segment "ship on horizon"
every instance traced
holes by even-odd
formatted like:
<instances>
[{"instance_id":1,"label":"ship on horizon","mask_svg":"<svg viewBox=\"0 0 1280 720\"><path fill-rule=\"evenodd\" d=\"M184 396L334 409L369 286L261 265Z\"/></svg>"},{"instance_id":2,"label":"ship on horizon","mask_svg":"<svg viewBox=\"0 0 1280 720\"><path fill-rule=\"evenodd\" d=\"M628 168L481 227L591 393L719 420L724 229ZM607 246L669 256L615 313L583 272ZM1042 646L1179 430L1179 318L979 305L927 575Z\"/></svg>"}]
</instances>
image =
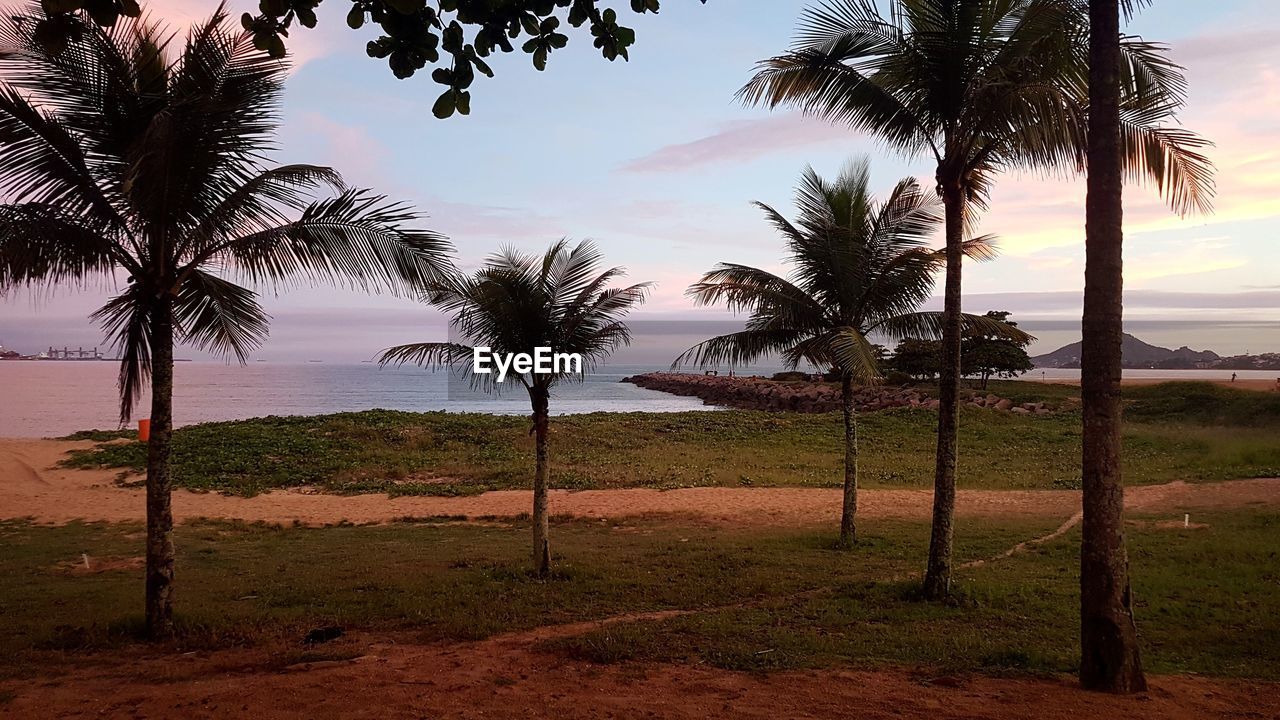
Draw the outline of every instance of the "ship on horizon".
<instances>
[{"instance_id":1,"label":"ship on horizon","mask_svg":"<svg viewBox=\"0 0 1280 720\"><path fill-rule=\"evenodd\" d=\"M23 355L0 344L0 360L40 360L63 361L113 361L119 359L106 357L95 347L89 350L80 347L73 349L65 346L61 349L51 346L45 351L32 355Z\"/></svg>"}]
</instances>

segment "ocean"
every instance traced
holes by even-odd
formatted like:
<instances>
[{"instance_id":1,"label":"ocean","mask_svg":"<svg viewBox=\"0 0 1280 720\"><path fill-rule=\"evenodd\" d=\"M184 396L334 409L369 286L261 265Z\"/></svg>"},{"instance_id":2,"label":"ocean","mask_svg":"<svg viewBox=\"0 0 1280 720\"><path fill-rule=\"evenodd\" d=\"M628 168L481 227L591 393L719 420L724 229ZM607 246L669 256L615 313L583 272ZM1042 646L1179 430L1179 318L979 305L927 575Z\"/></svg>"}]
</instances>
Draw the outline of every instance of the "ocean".
<instances>
[{"instance_id":1,"label":"ocean","mask_svg":"<svg viewBox=\"0 0 1280 720\"><path fill-rule=\"evenodd\" d=\"M380 368L376 364L299 363L252 363L245 366L214 362L181 362L176 364L174 411L176 425L277 415L308 415L372 409L528 414L528 399L521 388L495 397L470 390L464 381L414 367ZM0 437L38 437L59 436L86 429L118 428L117 363L104 361L4 361L0 363ZM582 383L558 386L550 404L554 415L599 412L669 412L713 410L698 399L675 396L618 382L629 375L667 369L657 365L602 365ZM1231 371L1203 370L1181 371L1125 370L1125 378L1180 379L1230 378ZM1037 369L1022 378L1033 382L1080 378L1078 370ZM1274 380L1278 372L1239 371L1240 378ZM144 397L136 417L146 417L150 401ZM757 374L771 374L776 368L754 368Z\"/></svg>"},{"instance_id":2,"label":"ocean","mask_svg":"<svg viewBox=\"0 0 1280 720\"><path fill-rule=\"evenodd\" d=\"M466 382L442 372L433 372L410 366L379 368L376 364L296 363L251 363L245 366L215 362L180 362L175 364L174 416L176 425L277 415L312 415L379 408L419 412L434 411L529 414L528 395L519 387L495 397L471 390ZM85 429L118 428L117 363L105 361L4 361L0 363L0 437L37 437L58 436ZM563 384L555 389L551 405L553 415L606 411L672 412L715 409L695 398L679 397L618 382L627 376L666 368L647 366L601 366L581 384ZM144 396L135 417L147 417L150 400Z\"/></svg>"}]
</instances>

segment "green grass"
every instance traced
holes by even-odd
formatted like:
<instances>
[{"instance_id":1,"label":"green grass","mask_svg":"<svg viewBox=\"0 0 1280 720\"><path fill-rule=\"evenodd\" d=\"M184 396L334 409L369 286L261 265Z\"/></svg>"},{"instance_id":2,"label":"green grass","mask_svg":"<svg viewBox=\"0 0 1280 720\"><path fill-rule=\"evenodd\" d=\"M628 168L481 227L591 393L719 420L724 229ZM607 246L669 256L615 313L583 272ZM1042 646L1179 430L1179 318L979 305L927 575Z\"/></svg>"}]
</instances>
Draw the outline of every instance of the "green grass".
<instances>
[{"instance_id":1,"label":"green grass","mask_svg":"<svg viewBox=\"0 0 1280 720\"><path fill-rule=\"evenodd\" d=\"M642 660L705 662L730 669L764 670L845 665L873 667L886 664L925 666L939 671L1034 672L1073 672L1077 669L1078 532L1030 552L958 574L959 594L950 605L917 602L914 582L840 582L834 594L608 628L547 644L575 658L597 661ZM1155 673L1195 673L1280 680L1280 514L1217 513L1200 515L1210 529L1185 531L1149 527L1130 530L1136 611L1147 668Z\"/></svg>"},{"instance_id":2,"label":"green grass","mask_svg":"<svg viewBox=\"0 0 1280 720\"><path fill-rule=\"evenodd\" d=\"M1280 428L1280 393L1243 390L1205 382L1169 382L1155 385L1126 388L1124 392L1127 403L1126 413L1131 419L1204 425L1261 428Z\"/></svg>"},{"instance_id":3,"label":"green grass","mask_svg":"<svg viewBox=\"0 0 1280 720\"><path fill-rule=\"evenodd\" d=\"M622 522L561 521L552 528L558 570L544 583L527 574L528 525L471 525L437 521L361 527L285 528L226 523L187 524L177 528L180 587L176 651L247 645L290 647L289 661L297 661L299 641L309 629L334 624L349 629L400 630L421 641L480 639L491 634L641 611L694 608L702 612L663 621L626 623L545 644L546 650L591 661L674 660L753 670L833 666L900 666L1004 672L1069 672L1075 663L1078 535L1072 533L1025 554L957 574L958 601L945 605L919 602L912 582L893 579L917 574L929 531L924 522L863 521L863 540L853 551L835 551L830 533L818 530L712 528L658 517ZM1253 510L1196 514L1208 529L1182 531L1142 524L1129 529L1135 591L1146 663L1154 672L1189 672L1278 679L1280 670L1280 513ZM136 568L85 574L70 569L88 552L93 563L142 553L140 526L79 523L55 528L10 521L0 524L0 654L0 676L21 676L58 653L109 649L133 643L140 620L142 572ZM960 524L957 547L960 561L993 555L1021 540L1048 532L1059 519Z\"/></svg>"},{"instance_id":4,"label":"green grass","mask_svg":"<svg viewBox=\"0 0 1280 720\"><path fill-rule=\"evenodd\" d=\"M378 411L311 417L273 417L182 428L174 438L174 473L178 486L248 495L275 488L308 485L339 493L382 492L393 494L456 495L530 486L534 449L526 417ZM601 413L552 419L552 486L566 489L715 486L838 486L842 478L842 434L839 415L727 411L710 413ZM1202 383L1180 383L1125 390L1133 396L1125 433L1126 482L1137 484L1280 475L1280 415L1268 414L1269 394L1219 388ZM962 486L984 488L1079 488L1080 421L1069 385L993 381L990 391L1025 402L1044 401L1062 410L1046 417L964 408L961 427ZM860 474L867 487L930 487L933 474L935 412L899 409L860 416ZM84 467L101 466L143 470L146 449L137 441L107 444L71 455L69 465ZM1211 411L1201 394L1216 398Z\"/></svg>"}]
</instances>

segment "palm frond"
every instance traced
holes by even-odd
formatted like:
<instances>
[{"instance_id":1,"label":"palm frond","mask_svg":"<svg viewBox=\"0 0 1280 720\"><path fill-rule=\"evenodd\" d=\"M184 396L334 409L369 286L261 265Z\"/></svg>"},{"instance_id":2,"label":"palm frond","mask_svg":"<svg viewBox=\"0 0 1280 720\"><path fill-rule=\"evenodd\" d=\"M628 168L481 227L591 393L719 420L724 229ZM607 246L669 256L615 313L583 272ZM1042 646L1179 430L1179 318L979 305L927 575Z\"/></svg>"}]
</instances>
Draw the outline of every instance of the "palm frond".
<instances>
[{"instance_id":1,"label":"palm frond","mask_svg":"<svg viewBox=\"0 0 1280 720\"><path fill-rule=\"evenodd\" d=\"M412 364L432 369L455 368L464 364L473 357L474 347L451 342L436 342L434 343L418 343L395 346L385 349L378 354L377 361L380 366Z\"/></svg>"},{"instance_id":2,"label":"palm frond","mask_svg":"<svg viewBox=\"0 0 1280 720\"><path fill-rule=\"evenodd\" d=\"M896 340L911 338L930 339L939 339L943 336L944 326L944 314L940 312L915 312L887 318L868 328L868 334L874 333L881 334ZM977 334L982 336L1009 340L1024 345L1034 341L1035 337L1011 324L987 316L961 313L962 332L966 334Z\"/></svg>"},{"instance_id":3,"label":"palm frond","mask_svg":"<svg viewBox=\"0 0 1280 720\"><path fill-rule=\"evenodd\" d=\"M59 117L43 112L8 84L0 84L0 166L4 171L0 176L0 191L10 203L17 204L26 202L59 207L68 215L83 216L82 224L96 228L101 232L122 231L126 224L90 170L79 140Z\"/></svg>"},{"instance_id":4,"label":"palm frond","mask_svg":"<svg viewBox=\"0 0 1280 720\"><path fill-rule=\"evenodd\" d=\"M746 366L774 353L780 355L795 346L798 341L803 339L804 335L788 328L767 330L746 330L714 337L697 344L680 354L670 365L673 370L685 365L708 367L726 365L737 367Z\"/></svg>"},{"instance_id":5,"label":"palm frond","mask_svg":"<svg viewBox=\"0 0 1280 720\"><path fill-rule=\"evenodd\" d=\"M202 349L226 356L234 355L241 363L246 362L249 354L261 346L267 336L269 318L257 301L256 293L214 275L196 270L186 277L178 291L174 311L174 319L182 340Z\"/></svg>"},{"instance_id":6,"label":"palm frond","mask_svg":"<svg viewBox=\"0 0 1280 720\"><path fill-rule=\"evenodd\" d=\"M851 327L842 327L833 332L827 341L830 348L830 355L838 369L860 383L873 383L880 378L878 357L874 346L859 329Z\"/></svg>"},{"instance_id":7,"label":"palm frond","mask_svg":"<svg viewBox=\"0 0 1280 720\"><path fill-rule=\"evenodd\" d=\"M115 244L94 229L84 225L82 216L70 215L60 206L29 203L0 206L0 294L18 285L76 283L94 275L108 276L117 263L134 266Z\"/></svg>"},{"instance_id":8,"label":"palm frond","mask_svg":"<svg viewBox=\"0 0 1280 720\"><path fill-rule=\"evenodd\" d=\"M421 217L406 205L388 201L385 197L354 188L334 198L317 202L309 206L298 220L279 227L228 241L210 253L211 258L224 262L231 271L239 273L258 283L276 284L304 278L350 283L364 289L384 289L394 292L414 291L426 288L445 266L450 247L445 239L438 234L412 227Z\"/></svg>"},{"instance_id":9,"label":"palm frond","mask_svg":"<svg viewBox=\"0 0 1280 720\"><path fill-rule=\"evenodd\" d=\"M155 295L145 285L133 283L122 293L114 297L90 316L93 320L101 323L112 345L122 358L118 375L118 386L120 397L120 422L122 426L129 422L151 374L151 314Z\"/></svg>"},{"instance_id":10,"label":"palm frond","mask_svg":"<svg viewBox=\"0 0 1280 720\"><path fill-rule=\"evenodd\" d=\"M227 196L213 204L190 232L176 254L180 257L193 256L190 264L199 265L208 260L218 247L229 239L266 231L287 223L286 210L303 210L312 200L311 191L326 185L339 193L347 189L340 175L330 167L299 164L293 164L265 170L231 190Z\"/></svg>"},{"instance_id":11,"label":"palm frond","mask_svg":"<svg viewBox=\"0 0 1280 720\"><path fill-rule=\"evenodd\" d=\"M1122 116L1122 143L1131 179L1151 182L1177 213L1184 215L1194 212L1203 213L1211 212L1215 188L1213 163L1202 151L1213 144L1195 133L1179 128L1163 128L1137 124Z\"/></svg>"}]
</instances>

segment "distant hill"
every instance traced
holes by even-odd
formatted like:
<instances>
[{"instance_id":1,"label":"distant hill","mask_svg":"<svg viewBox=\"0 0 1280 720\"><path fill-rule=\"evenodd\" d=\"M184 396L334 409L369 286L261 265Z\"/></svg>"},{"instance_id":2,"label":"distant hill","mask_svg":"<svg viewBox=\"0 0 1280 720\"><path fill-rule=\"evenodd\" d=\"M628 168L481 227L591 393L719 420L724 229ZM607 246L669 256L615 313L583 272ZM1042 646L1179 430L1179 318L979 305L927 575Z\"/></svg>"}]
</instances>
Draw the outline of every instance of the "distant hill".
<instances>
[{"instance_id":1,"label":"distant hill","mask_svg":"<svg viewBox=\"0 0 1280 720\"><path fill-rule=\"evenodd\" d=\"M1122 366L1128 368L1152 368L1185 369L1208 366L1221 358L1218 354L1210 350L1196 351L1184 346L1174 350L1149 344L1132 335L1125 333L1122 342ZM1032 362L1036 367L1049 368L1079 368L1082 342L1075 342L1049 353L1032 357Z\"/></svg>"}]
</instances>

